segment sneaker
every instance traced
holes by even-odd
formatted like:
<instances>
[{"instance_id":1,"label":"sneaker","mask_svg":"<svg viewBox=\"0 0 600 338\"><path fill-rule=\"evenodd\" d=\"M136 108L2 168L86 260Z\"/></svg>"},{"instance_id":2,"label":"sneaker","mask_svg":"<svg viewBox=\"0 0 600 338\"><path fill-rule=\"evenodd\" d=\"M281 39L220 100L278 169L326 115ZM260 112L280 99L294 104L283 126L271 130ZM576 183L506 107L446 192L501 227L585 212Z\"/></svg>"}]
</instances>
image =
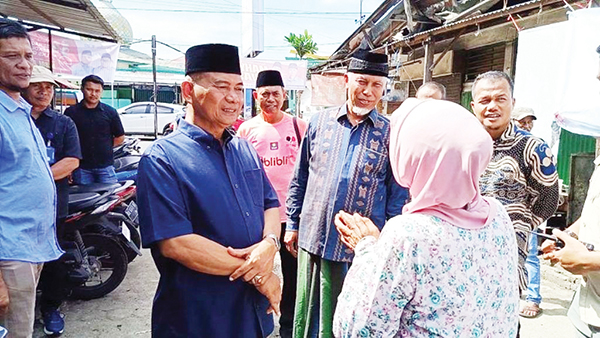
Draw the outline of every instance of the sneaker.
<instances>
[{"instance_id":1,"label":"sneaker","mask_svg":"<svg viewBox=\"0 0 600 338\"><path fill-rule=\"evenodd\" d=\"M43 315L44 331L46 335L51 336L57 336L61 335L64 331L65 324L64 321L64 315L57 309L44 313Z\"/></svg>"}]
</instances>

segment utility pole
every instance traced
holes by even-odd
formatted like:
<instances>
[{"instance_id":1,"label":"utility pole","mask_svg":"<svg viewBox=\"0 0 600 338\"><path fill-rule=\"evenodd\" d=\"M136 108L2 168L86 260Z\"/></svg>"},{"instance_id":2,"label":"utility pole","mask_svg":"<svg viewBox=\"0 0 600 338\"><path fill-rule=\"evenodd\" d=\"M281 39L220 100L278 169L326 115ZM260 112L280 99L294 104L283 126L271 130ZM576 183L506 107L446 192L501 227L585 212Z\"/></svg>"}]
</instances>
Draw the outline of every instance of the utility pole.
<instances>
[{"instance_id":1,"label":"utility pole","mask_svg":"<svg viewBox=\"0 0 600 338\"><path fill-rule=\"evenodd\" d=\"M355 23L359 24L360 27L363 23L364 17L362 9L363 1L364 0L360 0L360 4L359 19L355 19Z\"/></svg>"},{"instance_id":2,"label":"utility pole","mask_svg":"<svg viewBox=\"0 0 600 338\"><path fill-rule=\"evenodd\" d=\"M153 83L153 92L154 114L154 136L156 140L158 137L158 128L157 95L157 85L156 62L156 36L152 35L151 45L152 53L152 61Z\"/></svg>"},{"instance_id":3,"label":"utility pole","mask_svg":"<svg viewBox=\"0 0 600 338\"><path fill-rule=\"evenodd\" d=\"M359 19L354 21L356 22L354 23L358 23L360 27L363 23L363 19L364 19L362 8L363 8L363 0L360 0L359 2L360 4Z\"/></svg>"}]
</instances>

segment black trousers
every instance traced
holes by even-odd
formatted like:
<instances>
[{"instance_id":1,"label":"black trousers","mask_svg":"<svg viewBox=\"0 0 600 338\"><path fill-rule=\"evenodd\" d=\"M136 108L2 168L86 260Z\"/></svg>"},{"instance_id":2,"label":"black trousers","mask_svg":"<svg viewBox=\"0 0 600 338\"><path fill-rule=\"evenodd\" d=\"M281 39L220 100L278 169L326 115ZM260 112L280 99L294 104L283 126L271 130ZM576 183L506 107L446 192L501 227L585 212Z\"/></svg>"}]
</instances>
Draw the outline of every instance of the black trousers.
<instances>
[{"instance_id":1,"label":"black trousers","mask_svg":"<svg viewBox=\"0 0 600 338\"><path fill-rule=\"evenodd\" d=\"M298 265L297 260L286 248L283 240L285 235L285 223L282 223L281 238L282 246L280 250L281 263L283 278L282 300L280 305L281 315L279 322L280 324L280 334L281 338L292 338L294 311L296 295L297 275Z\"/></svg>"},{"instance_id":2,"label":"black trousers","mask_svg":"<svg viewBox=\"0 0 600 338\"><path fill-rule=\"evenodd\" d=\"M70 293L71 287L68 280L68 270L65 264L61 262L60 259L45 263L40 276L39 287L41 291L40 306L42 313L58 309ZM64 239L65 217L57 220L56 224L58 240L60 244Z\"/></svg>"}]
</instances>

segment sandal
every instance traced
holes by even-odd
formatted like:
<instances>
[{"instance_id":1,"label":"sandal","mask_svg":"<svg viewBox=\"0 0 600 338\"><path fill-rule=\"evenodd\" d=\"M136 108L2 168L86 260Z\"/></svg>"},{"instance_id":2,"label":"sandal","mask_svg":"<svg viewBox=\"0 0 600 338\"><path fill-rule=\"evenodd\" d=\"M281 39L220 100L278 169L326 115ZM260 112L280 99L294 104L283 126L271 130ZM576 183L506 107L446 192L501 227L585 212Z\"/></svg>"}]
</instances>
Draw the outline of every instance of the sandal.
<instances>
[{"instance_id":1,"label":"sandal","mask_svg":"<svg viewBox=\"0 0 600 338\"><path fill-rule=\"evenodd\" d=\"M535 318L539 316L542 312L542 309L538 306L540 305L535 303L529 302L525 305L525 306L521 308L519 315L525 318Z\"/></svg>"}]
</instances>

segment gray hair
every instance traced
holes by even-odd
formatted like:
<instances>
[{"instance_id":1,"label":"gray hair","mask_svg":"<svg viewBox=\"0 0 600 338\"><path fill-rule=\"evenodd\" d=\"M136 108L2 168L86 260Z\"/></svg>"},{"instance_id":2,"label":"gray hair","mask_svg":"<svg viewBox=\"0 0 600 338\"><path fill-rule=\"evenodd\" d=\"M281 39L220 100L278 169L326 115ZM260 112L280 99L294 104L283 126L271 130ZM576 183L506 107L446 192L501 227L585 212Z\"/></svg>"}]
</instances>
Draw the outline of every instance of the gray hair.
<instances>
[{"instance_id":1,"label":"gray hair","mask_svg":"<svg viewBox=\"0 0 600 338\"><path fill-rule=\"evenodd\" d=\"M483 80L487 80L496 81L505 80L509 85L511 98L513 97L514 85L512 80L509 75L503 72L497 71L489 71L478 75L473 84L472 89L472 97L476 97L476 87L479 81Z\"/></svg>"}]
</instances>

